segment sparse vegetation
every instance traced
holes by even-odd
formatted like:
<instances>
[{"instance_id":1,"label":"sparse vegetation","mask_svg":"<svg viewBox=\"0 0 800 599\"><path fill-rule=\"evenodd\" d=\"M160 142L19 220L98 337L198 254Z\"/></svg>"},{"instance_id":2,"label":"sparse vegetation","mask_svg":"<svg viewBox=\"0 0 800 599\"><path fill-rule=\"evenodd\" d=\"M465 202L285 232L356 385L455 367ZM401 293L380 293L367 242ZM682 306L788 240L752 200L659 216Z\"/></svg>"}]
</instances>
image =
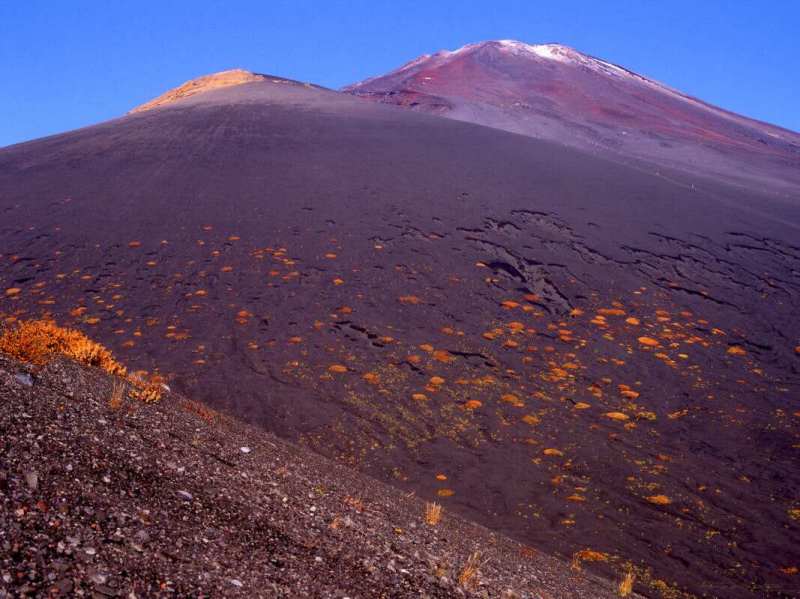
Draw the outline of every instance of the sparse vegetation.
<instances>
[{"instance_id":1,"label":"sparse vegetation","mask_svg":"<svg viewBox=\"0 0 800 599\"><path fill-rule=\"evenodd\" d=\"M605 562L609 560L609 554L589 549L585 549L577 552L573 555L571 567L576 571L580 571L582 562Z\"/></svg>"},{"instance_id":2,"label":"sparse vegetation","mask_svg":"<svg viewBox=\"0 0 800 599\"><path fill-rule=\"evenodd\" d=\"M218 413L209 408L205 405L199 402L192 400L185 400L181 402L181 407L185 410L196 415L208 424L214 424Z\"/></svg>"}]
</instances>

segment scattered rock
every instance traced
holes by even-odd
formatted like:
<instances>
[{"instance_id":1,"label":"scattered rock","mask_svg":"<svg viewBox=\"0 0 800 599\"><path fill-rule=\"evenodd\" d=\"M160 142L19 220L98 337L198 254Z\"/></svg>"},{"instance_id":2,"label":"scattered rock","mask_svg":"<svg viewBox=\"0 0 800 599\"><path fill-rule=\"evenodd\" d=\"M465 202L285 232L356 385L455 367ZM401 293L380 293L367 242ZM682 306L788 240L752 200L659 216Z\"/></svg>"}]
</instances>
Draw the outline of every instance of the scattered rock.
<instances>
[{"instance_id":1,"label":"scattered rock","mask_svg":"<svg viewBox=\"0 0 800 599\"><path fill-rule=\"evenodd\" d=\"M29 387L33 386L33 379L31 375L27 373L16 373L14 379L20 384Z\"/></svg>"}]
</instances>

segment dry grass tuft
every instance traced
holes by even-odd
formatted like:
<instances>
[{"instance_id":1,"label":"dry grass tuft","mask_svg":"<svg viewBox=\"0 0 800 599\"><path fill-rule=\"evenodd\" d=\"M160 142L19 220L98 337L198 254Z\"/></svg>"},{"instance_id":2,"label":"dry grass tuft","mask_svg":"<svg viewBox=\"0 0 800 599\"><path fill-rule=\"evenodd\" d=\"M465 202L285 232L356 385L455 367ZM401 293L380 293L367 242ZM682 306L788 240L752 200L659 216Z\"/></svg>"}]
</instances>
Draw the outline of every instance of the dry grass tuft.
<instances>
[{"instance_id":1,"label":"dry grass tuft","mask_svg":"<svg viewBox=\"0 0 800 599\"><path fill-rule=\"evenodd\" d=\"M112 392L108 404L111 409L116 410L120 408L126 395L126 385L124 381L120 380L115 380L112 387Z\"/></svg>"},{"instance_id":2,"label":"dry grass tuft","mask_svg":"<svg viewBox=\"0 0 800 599\"><path fill-rule=\"evenodd\" d=\"M480 553L474 552L468 558L458 577L458 583L463 589L468 591L476 587L478 582Z\"/></svg>"},{"instance_id":3,"label":"dry grass tuft","mask_svg":"<svg viewBox=\"0 0 800 599\"><path fill-rule=\"evenodd\" d=\"M432 526L436 526L440 522L441 518L442 510L442 506L435 502L427 502L425 509L425 521L428 525Z\"/></svg>"},{"instance_id":4,"label":"dry grass tuft","mask_svg":"<svg viewBox=\"0 0 800 599\"><path fill-rule=\"evenodd\" d=\"M618 590L620 597L627 597L631 594L633 589L633 585L635 581L635 576L632 569L628 568L627 572L622 580L619 585Z\"/></svg>"},{"instance_id":5,"label":"dry grass tuft","mask_svg":"<svg viewBox=\"0 0 800 599\"><path fill-rule=\"evenodd\" d=\"M144 401L157 401L161 397L163 379L158 375L150 375L140 372L129 377L125 366L115 360L111 352L102 345L92 340L79 331L72 329L60 327L50 320L26 320L17 322L4 330L0 336L0 352L24 362L42 367L59 354L85 365L99 368L114 376L122 377L135 387L132 394Z\"/></svg>"}]
</instances>

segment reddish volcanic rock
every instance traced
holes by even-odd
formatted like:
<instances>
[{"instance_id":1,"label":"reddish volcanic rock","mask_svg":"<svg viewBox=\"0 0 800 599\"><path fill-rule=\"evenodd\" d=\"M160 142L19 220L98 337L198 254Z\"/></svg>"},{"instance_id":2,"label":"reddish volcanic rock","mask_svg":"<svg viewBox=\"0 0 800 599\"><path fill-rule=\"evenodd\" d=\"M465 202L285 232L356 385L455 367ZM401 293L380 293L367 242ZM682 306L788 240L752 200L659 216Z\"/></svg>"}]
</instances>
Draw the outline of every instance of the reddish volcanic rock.
<instances>
[{"instance_id":1,"label":"reddish volcanic rock","mask_svg":"<svg viewBox=\"0 0 800 599\"><path fill-rule=\"evenodd\" d=\"M798 185L800 181L800 134L728 112L621 67L557 44L531 45L516 41L502 40L467 45L459 49L422 56L389 73L346 87L344 91L363 97L535 137L552 140L593 151L613 151L620 157L642 159L705 173L756 180L762 183Z\"/></svg>"}]
</instances>

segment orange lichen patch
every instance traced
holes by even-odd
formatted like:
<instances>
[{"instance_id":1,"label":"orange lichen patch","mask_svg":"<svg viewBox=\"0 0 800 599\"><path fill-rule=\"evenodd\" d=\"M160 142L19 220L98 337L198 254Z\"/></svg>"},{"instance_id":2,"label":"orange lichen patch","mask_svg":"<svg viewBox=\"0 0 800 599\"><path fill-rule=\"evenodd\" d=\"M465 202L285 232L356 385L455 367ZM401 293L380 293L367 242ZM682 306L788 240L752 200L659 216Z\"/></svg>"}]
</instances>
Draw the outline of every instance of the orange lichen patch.
<instances>
[{"instance_id":1,"label":"orange lichen patch","mask_svg":"<svg viewBox=\"0 0 800 599\"><path fill-rule=\"evenodd\" d=\"M348 368L346 366L338 364L333 364L328 367L328 371L334 373L344 373L348 372Z\"/></svg>"},{"instance_id":2,"label":"orange lichen patch","mask_svg":"<svg viewBox=\"0 0 800 599\"><path fill-rule=\"evenodd\" d=\"M323 256L327 259L336 259L338 254L330 252L328 253L327 253Z\"/></svg>"},{"instance_id":3,"label":"orange lichen patch","mask_svg":"<svg viewBox=\"0 0 800 599\"><path fill-rule=\"evenodd\" d=\"M524 403L519 399L519 397L513 394L503 394L501 397L501 401L508 403L516 407L523 407Z\"/></svg>"},{"instance_id":4,"label":"orange lichen patch","mask_svg":"<svg viewBox=\"0 0 800 599\"><path fill-rule=\"evenodd\" d=\"M370 384L377 384L380 382L380 378L378 374L374 372L367 372L361 377Z\"/></svg>"},{"instance_id":5,"label":"orange lichen patch","mask_svg":"<svg viewBox=\"0 0 800 599\"><path fill-rule=\"evenodd\" d=\"M338 308L337 307L336 311L343 314L352 314L354 309L348 306L342 306Z\"/></svg>"},{"instance_id":6,"label":"orange lichen patch","mask_svg":"<svg viewBox=\"0 0 800 599\"><path fill-rule=\"evenodd\" d=\"M575 317L583 316L584 312L582 309L579 308L575 308L570 311L570 316Z\"/></svg>"},{"instance_id":7,"label":"orange lichen patch","mask_svg":"<svg viewBox=\"0 0 800 599\"><path fill-rule=\"evenodd\" d=\"M519 343L516 341L511 339L507 339L503 344L504 347L510 348L514 349L519 347Z\"/></svg>"},{"instance_id":8,"label":"orange lichen patch","mask_svg":"<svg viewBox=\"0 0 800 599\"><path fill-rule=\"evenodd\" d=\"M428 398L425 394L421 393L413 393L411 397L412 397L413 400L418 401L426 401L429 399Z\"/></svg>"},{"instance_id":9,"label":"orange lichen patch","mask_svg":"<svg viewBox=\"0 0 800 599\"><path fill-rule=\"evenodd\" d=\"M434 347L430 344L425 343L427 344L421 344L418 348L427 353L430 353L434 351Z\"/></svg>"},{"instance_id":10,"label":"orange lichen patch","mask_svg":"<svg viewBox=\"0 0 800 599\"><path fill-rule=\"evenodd\" d=\"M482 402L478 400L469 400L464 404L464 408L468 410L474 410L482 406Z\"/></svg>"},{"instance_id":11,"label":"orange lichen patch","mask_svg":"<svg viewBox=\"0 0 800 599\"><path fill-rule=\"evenodd\" d=\"M620 412L607 412L602 415L607 418L618 421L625 421L629 419L629 417L627 414Z\"/></svg>"},{"instance_id":12,"label":"orange lichen patch","mask_svg":"<svg viewBox=\"0 0 800 599\"><path fill-rule=\"evenodd\" d=\"M409 363L417 364L421 362L421 358L419 355L413 354L409 355L406 359Z\"/></svg>"},{"instance_id":13,"label":"orange lichen patch","mask_svg":"<svg viewBox=\"0 0 800 599\"><path fill-rule=\"evenodd\" d=\"M131 248L137 248L142 246L141 242L137 240L136 240L128 242L128 247Z\"/></svg>"},{"instance_id":14,"label":"orange lichen patch","mask_svg":"<svg viewBox=\"0 0 800 599\"><path fill-rule=\"evenodd\" d=\"M635 326L639 325L640 324L640 320L638 318L634 317L628 317L630 318L626 318L625 322L630 325Z\"/></svg>"},{"instance_id":15,"label":"orange lichen patch","mask_svg":"<svg viewBox=\"0 0 800 599\"><path fill-rule=\"evenodd\" d=\"M454 495L455 493L456 492L451 489L447 488L444 488L437 490L437 495L441 497L449 497Z\"/></svg>"},{"instance_id":16,"label":"orange lichen patch","mask_svg":"<svg viewBox=\"0 0 800 599\"><path fill-rule=\"evenodd\" d=\"M448 477L444 474L442 473L438 473L435 478L440 481L444 481L448 479Z\"/></svg>"},{"instance_id":17,"label":"orange lichen patch","mask_svg":"<svg viewBox=\"0 0 800 599\"><path fill-rule=\"evenodd\" d=\"M524 330L525 329L525 325L521 322L517 321L513 321L508 323L508 327L511 331L515 332L519 332Z\"/></svg>"},{"instance_id":18,"label":"orange lichen patch","mask_svg":"<svg viewBox=\"0 0 800 599\"><path fill-rule=\"evenodd\" d=\"M631 399L635 399L639 397L639 393L631 389L628 385L620 384L618 387L620 395L626 398Z\"/></svg>"},{"instance_id":19,"label":"orange lichen patch","mask_svg":"<svg viewBox=\"0 0 800 599\"><path fill-rule=\"evenodd\" d=\"M796 354L800 355L800 345L799 345L795 347L794 350Z\"/></svg>"},{"instance_id":20,"label":"orange lichen patch","mask_svg":"<svg viewBox=\"0 0 800 599\"><path fill-rule=\"evenodd\" d=\"M203 297L207 295L207 291L202 289L195 291L194 295L196 296Z\"/></svg>"},{"instance_id":21,"label":"orange lichen patch","mask_svg":"<svg viewBox=\"0 0 800 599\"><path fill-rule=\"evenodd\" d=\"M542 451L543 455L549 456L560 457L564 455L564 454L561 450L554 448L547 448Z\"/></svg>"},{"instance_id":22,"label":"orange lichen patch","mask_svg":"<svg viewBox=\"0 0 800 599\"><path fill-rule=\"evenodd\" d=\"M597 310L597 313L604 316L621 316L625 315L625 311L621 309L617 308L602 308Z\"/></svg>"},{"instance_id":23,"label":"orange lichen patch","mask_svg":"<svg viewBox=\"0 0 800 599\"><path fill-rule=\"evenodd\" d=\"M448 351L442 350L436 350L432 352L432 357L436 360L443 363L449 363L454 361L455 357L451 355Z\"/></svg>"},{"instance_id":24,"label":"orange lichen patch","mask_svg":"<svg viewBox=\"0 0 800 599\"><path fill-rule=\"evenodd\" d=\"M533 302L537 302L541 299L539 295L535 294L526 294L523 296L526 301Z\"/></svg>"},{"instance_id":25,"label":"orange lichen patch","mask_svg":"<svg viewBox=\"0 0 800 599\"><path fill-rule=\"evenodd\" d=\"M406 295L398 297L398 301L403 304L407 304L414 305L419 304L421 301L419 297L412 295Z\"/></svg>"},{"instance_id":26,"label":"orange lichen patch","mask_svg":"<svg viewBox=\"0 0 800 599\"><path fill-rule=\"evenodd\" d=\"M90 317L84 320L85 324L93 325L98 324L101 320L97 317Z\"/></svg>"},{"instance_id":27,"label":"orange lichen patch","mask_svg":"<svg viewBox=\"0 0 800 599\"><path fill-rule=\"evenodd\" d=\"M780 568L781 572L787 575L792 576L796 575L800 570L798 567L794 566L790 566L788 567L784 567Z\"/></svg>"},{"instance_id":28,"label":"orange lichen patch","mask_svg":"<svg viewBox=\"0 0 800 599\"><path fill-rule=\"evenodd\" d=\"M344 280L340 278L336 278L332 281L334 285L339 286L344 284Z\"/></svg>"},{"instance_id":29,"label":"orange lichen patch","mask_svg":"<svg viewBox=\"0 0 800 599\"><path fill-rule=\"evenodd\" d=\"M299 344L303 342L303 338L299 336L293 336L288 339L289 344Z\"/></svg>"},{"instance_id":30,"label":"orange lichen patch","mask_svg":"<svg viewBox=\"0 0 800 599\"><path fill-rule=\"evenodd\" d=\"M21 291L21 289L17 287L12 287L5 290L5 295L8 297L12 297L18 295Z\"/></svg>"},{"instance_id":31,"label":"orange lichen patch","mask_svg":"<svg viewBox=\"0 0 800 599\"><path fill-rule=\"evenodd\" d=\"M79 317L83 315L87 310L88 309L84 306L80 306L75 308L70 311L70 315L74 317Z\"/></svg>"},{"instance_id":32,"label":"orange lichen patch","mask_svg":"<svg viewBox=\"0 0 800 599\"><path fill-rule=\"evenodd\" d=\"M231 272L233 269L233 267L228 265L221 267L221 272Z\"/></svg>"},{"instance_id":33,"label":"orange lichen patch","mask_svg":"<svg viewBox=\"0 0 800 599\"><path fill-rule=\"evenodd\" d=\"M540 423L540 419L536 416L531 414L527 414L521 418L522 421L531 426L534 426ZM519 404L521 405L517 407L522 407L524 404Z\"/></svg>"},{"instance_id":34,"label":"orange lichen patch","mask_svg":"<svg viewBox=\"0 0 800 599\"><path fill-rule=\"evenodd\" d=\"M566 498L568 501L579 502L585 502L586 500L587 499L583 496L578 494L575 494L571 495Z\"/></svg>"},{"instance_id":35,"label":"orange lichen patch","mask_svg":"<svg viewBox=\"0 0 800 599\"><path fill-rule=\"evenodd\" d=\"M788 513L789 517L795 520L800 520L800 508L792 508L794 509L789 509L787 513Z\"/></svg>"},{"instance_id":36,"label":"orange lichen patch","mask_svg":"<svg viewBox=\"0 0 800 599\"><path fill-rule=\"evenodd\" d=\"M578 403L574 404L574 409L582 410L583 409L587 409L591 407L591 405L587 403L583 402L576 402Z\"/></svg>"},{"instance_id":37,"label":"orange lichen patch","mask_svg":"<svg viewBox=\"0 0 800 599\"><path fill-rule=\"evenodd\" d=\"M511 300L504 300L501 304L502 307L508 309L512 309L516 308L520 305L518 302Z\"/></svg>"},{"instance_id":38,"label":"orange lichen patch","mask_svg":"<svg viewBox=\"0 0 800 599\"><path fill-rule=\"evenodd\" d=\"M438 386L442 385L445 383L445 379L441 377L437 376L434 376L430 378L429 382L431 385Z\"/></svg>"},{"instance_id":39,"label":"orange lichen patch","mask_svg":"<svg viewBox=\"0 0 800 599\"><path fill-rule=\"evenodd\" d=\"M672 420L678 419L683 417L687 415L688 413L688 409L681 409L683 410L676 411L668 414L668 418Z\"/></svg>"},{"instance_id":40,"label":"orange lichen patch","mask_svg":"<svg viewBox=\"0 0 800 599\"><path fill-rule=\"evenodd\" d=\"M656 347L660 345L659 341L650 337L643 336L638 338L638 342L642 345L649 347Z\"/></svg>"},{"instance_id":41,"label":"orange lichen patch","mask_svg":"<svg viewBox=\"0 0 800 599\"><path fill-rule=\"evenodd\" d=\"M488 340L493 340L495 339L497 335L493 332L491 331L487 331L482 334L482 337Z\"/></svg>"},{"instance_id":42,"label":"orange lichen patch","mask_svg":"<svg viewBox=\"0 0 800 599\"><path fill-rule=\"evenodd\" d=\"M726 353L730 355L746 355L747 353L745 349L740 346L734 346L736 345L729 347Z\"/></svg>"},{"instance_id":43,"label":"orange lichen patch","mask_svg":"<svg viewBox=\"0 0 800 599\"><path fill-rule=\"evenodd\" d=\"M644 498L650 503L658 505L668 505L672 503L671 499L665 495L661 494L657 494L659 495L654 495Z\"/></svg>"}]
</instances>

